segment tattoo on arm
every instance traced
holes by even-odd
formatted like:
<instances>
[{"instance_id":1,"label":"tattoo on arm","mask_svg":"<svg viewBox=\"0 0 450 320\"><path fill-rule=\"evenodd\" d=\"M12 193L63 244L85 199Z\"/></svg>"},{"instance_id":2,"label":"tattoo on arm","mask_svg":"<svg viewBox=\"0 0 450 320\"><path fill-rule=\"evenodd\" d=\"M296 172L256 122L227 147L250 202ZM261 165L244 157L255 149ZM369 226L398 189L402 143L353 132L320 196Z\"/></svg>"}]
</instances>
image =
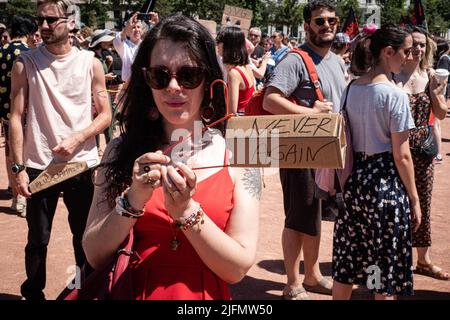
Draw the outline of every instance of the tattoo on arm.
<instances>
[{"instance_id":1,"label":"tattoo on arm","mask_svg":"<svg viewBox=\"0 0 450 320\"><path fill-rule=\"evenodd\" d=\"M261 189L262 187L260 170L255 168L247 168L242 179L243 180L245 189L248 191L251 196L259 200L260 200L262 191Z\"/></svg>"}]
</instances>

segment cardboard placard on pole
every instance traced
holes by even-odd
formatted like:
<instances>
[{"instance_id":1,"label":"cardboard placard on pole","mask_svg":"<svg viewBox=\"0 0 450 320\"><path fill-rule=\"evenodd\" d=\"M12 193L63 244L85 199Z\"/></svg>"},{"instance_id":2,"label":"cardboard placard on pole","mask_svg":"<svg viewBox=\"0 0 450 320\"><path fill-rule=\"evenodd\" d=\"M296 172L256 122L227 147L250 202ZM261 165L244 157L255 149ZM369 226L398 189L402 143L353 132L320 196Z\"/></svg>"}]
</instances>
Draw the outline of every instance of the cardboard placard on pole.
<instances>
[{"instance_id":1,"label":"cardboard placard on pole","mask_svg":"<svg viewBox=\"0 0 450 320\"><path fill-rule=\"evenodd\" d=\"M216 38L217 30L217 24L215 21L211 20L209 20L197 19L198 22L208 29L208 30L213 37L214 38Z\"/></svg>"},{"instance_id":2,"label":"cardboard placard on pole","mask_svg":"<svg viewBox=\"0 0 450 320\"><path fill-rule=\"evenodd\" d=\"M225 6L221 23L222 27L230 25L239 25L241 29L245 34L246 38L248 36L248 32L250 28L253 15L253 11L248 9L227 5Z\"/></svg>"},{"instance_id":3,"label":"cardboard placard on pole","mask_svg":"<svg viewBox=\"0 0 450 320\"><path fill-rule=\"evenodd\" d=\"M233 117L228 120L226 135L227 147L232 153L230 165L236 167L267 167L290 168L345 168L346 141L343 118L341 114L332 113L333 114L301 115L281 115Z\"/></svg>"},{"instance_id":4,"label":"cardboard placard on pole","mask_svg":"<svg viewBox=\"0 0 450 320\"><path fill-rule=\"evenodd\" d=\"M65 163L50 165L34 180L29 184L29 188L32 194L48 188L54 185L69 179L89 169L87 162L71 162L69 163Z\"/></svg>"}]
</instances>

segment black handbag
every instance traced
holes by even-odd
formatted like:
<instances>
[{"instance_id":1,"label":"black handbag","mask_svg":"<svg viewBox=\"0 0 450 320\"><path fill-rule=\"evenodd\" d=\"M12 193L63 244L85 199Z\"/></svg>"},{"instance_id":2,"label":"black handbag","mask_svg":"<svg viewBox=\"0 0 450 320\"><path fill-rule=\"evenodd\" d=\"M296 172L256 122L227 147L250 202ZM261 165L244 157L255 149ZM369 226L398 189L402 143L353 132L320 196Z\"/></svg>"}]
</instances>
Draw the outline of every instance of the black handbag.
<instances>
[{"instance_id":1,"label":"black handbag","mask_svg":"<svg viewBox=\"0 0 450 320\"><path fill-rule=\"evenodd\" d=\"M437 156L438 152L438 147L437 142L432 130L433 126L428 126L428 134L426 138L422 144L414 149L419 155L425 159L430 160L434 159Z\"/></svg>"}]
</instances>

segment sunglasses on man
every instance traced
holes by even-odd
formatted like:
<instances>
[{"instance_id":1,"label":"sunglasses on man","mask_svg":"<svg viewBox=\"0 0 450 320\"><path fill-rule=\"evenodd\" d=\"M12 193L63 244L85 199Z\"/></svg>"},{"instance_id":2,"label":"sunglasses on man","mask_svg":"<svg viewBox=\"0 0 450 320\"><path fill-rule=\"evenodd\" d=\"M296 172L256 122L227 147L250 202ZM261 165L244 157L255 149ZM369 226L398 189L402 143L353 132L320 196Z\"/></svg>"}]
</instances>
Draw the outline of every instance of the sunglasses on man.
<instances>
[{"instance_id":1,"label":"sunglasses on man","mask_svg":"<svg viewBox=\"0 0 450 320\"><path fill-rule=\"evenodd\" d=\"M38 26L42 26L45 20L49 26L56 24L60 19L66 20L67 22L68 18L67 17L49 16L37 16L35 19Z\"/></svg>"},{"instance_id":2,"label":"sunglasses on man","mask_svg":"<svg viewBox=\"0 0 450 320\"><path fill-rule=\"evenodd\" d=\"M148 85L153 89L158 90L162 90L168 86L172 78L176 78L179 85L187 89L195 89L201 84L204 79L204 68L200 67L192 66L183 66L179 68L176 72L173 72L168 68L164 66L157 66L155 67L143 68L144 76Z\"/></svg>"},{"instance_id":3,"label":"sunglasses on man","mask_svg":"<svg viewBox=\"0 0 450 320\"><path fill-rule=\"evenodd\" d=\"M323 26L327 21L330 26L334 26L339 23L339 18L337 17L314 17L316 18L311 18L311 21L314 21L316 25L321 26Z\"/></svg>"}]
</instances>

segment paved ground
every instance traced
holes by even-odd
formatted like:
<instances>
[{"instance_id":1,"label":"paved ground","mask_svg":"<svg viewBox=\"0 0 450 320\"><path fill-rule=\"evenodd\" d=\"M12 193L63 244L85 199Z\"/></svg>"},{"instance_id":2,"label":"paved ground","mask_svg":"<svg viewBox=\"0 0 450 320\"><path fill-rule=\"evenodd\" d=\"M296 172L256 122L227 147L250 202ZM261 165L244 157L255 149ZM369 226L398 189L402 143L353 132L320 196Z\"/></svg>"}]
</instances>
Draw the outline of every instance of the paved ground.
<instances>
[{"instance_id":1,"label":"paved ground","mask_svg":"<svg viewBox=\"0 0 450 320\"><path fill-rule=\"evenodd\" d=\"M256 263L250 270L247 276L238 284L232 286L233 298L238 299L279 299L286 279L284 271L281 243L281 233L283 226L283 212L280 181L276 170L266 171L264 180L265 184L262 200L261 222L259 246ZM20 284L25 280L24 259L24 248L26 243L27 231L26 221L9 210L10 202L4 190L7 186L3 147L0 153L0 299L20 299ZM450 238L449 218L450 196L450 121L443 121L443 148L444 162L436 166L434 193L432 205L432 220L433 242L432 255L434 262L450 271L450 257L449 248ZM55 217L51 239L48 250L47 269L47 284L45 292L48 299L54 299L64 287L67 280L71 278L70 268L74 263L70 232L67 221L67 211L60 200ZM416 295L411 299L443 299L450 300L450 282L439 281L418 275L414 277ZM323 227L320 263L322 271L325 276L330 276L331 266L332 231L333 225L329 222L324 222ZM365 288L355 288L353 299L366 299L371 297ZM314 299L330 299L329 296L310 294ZM0 143L4 142L2 136Z\"/></svg>"}]
</instances>

